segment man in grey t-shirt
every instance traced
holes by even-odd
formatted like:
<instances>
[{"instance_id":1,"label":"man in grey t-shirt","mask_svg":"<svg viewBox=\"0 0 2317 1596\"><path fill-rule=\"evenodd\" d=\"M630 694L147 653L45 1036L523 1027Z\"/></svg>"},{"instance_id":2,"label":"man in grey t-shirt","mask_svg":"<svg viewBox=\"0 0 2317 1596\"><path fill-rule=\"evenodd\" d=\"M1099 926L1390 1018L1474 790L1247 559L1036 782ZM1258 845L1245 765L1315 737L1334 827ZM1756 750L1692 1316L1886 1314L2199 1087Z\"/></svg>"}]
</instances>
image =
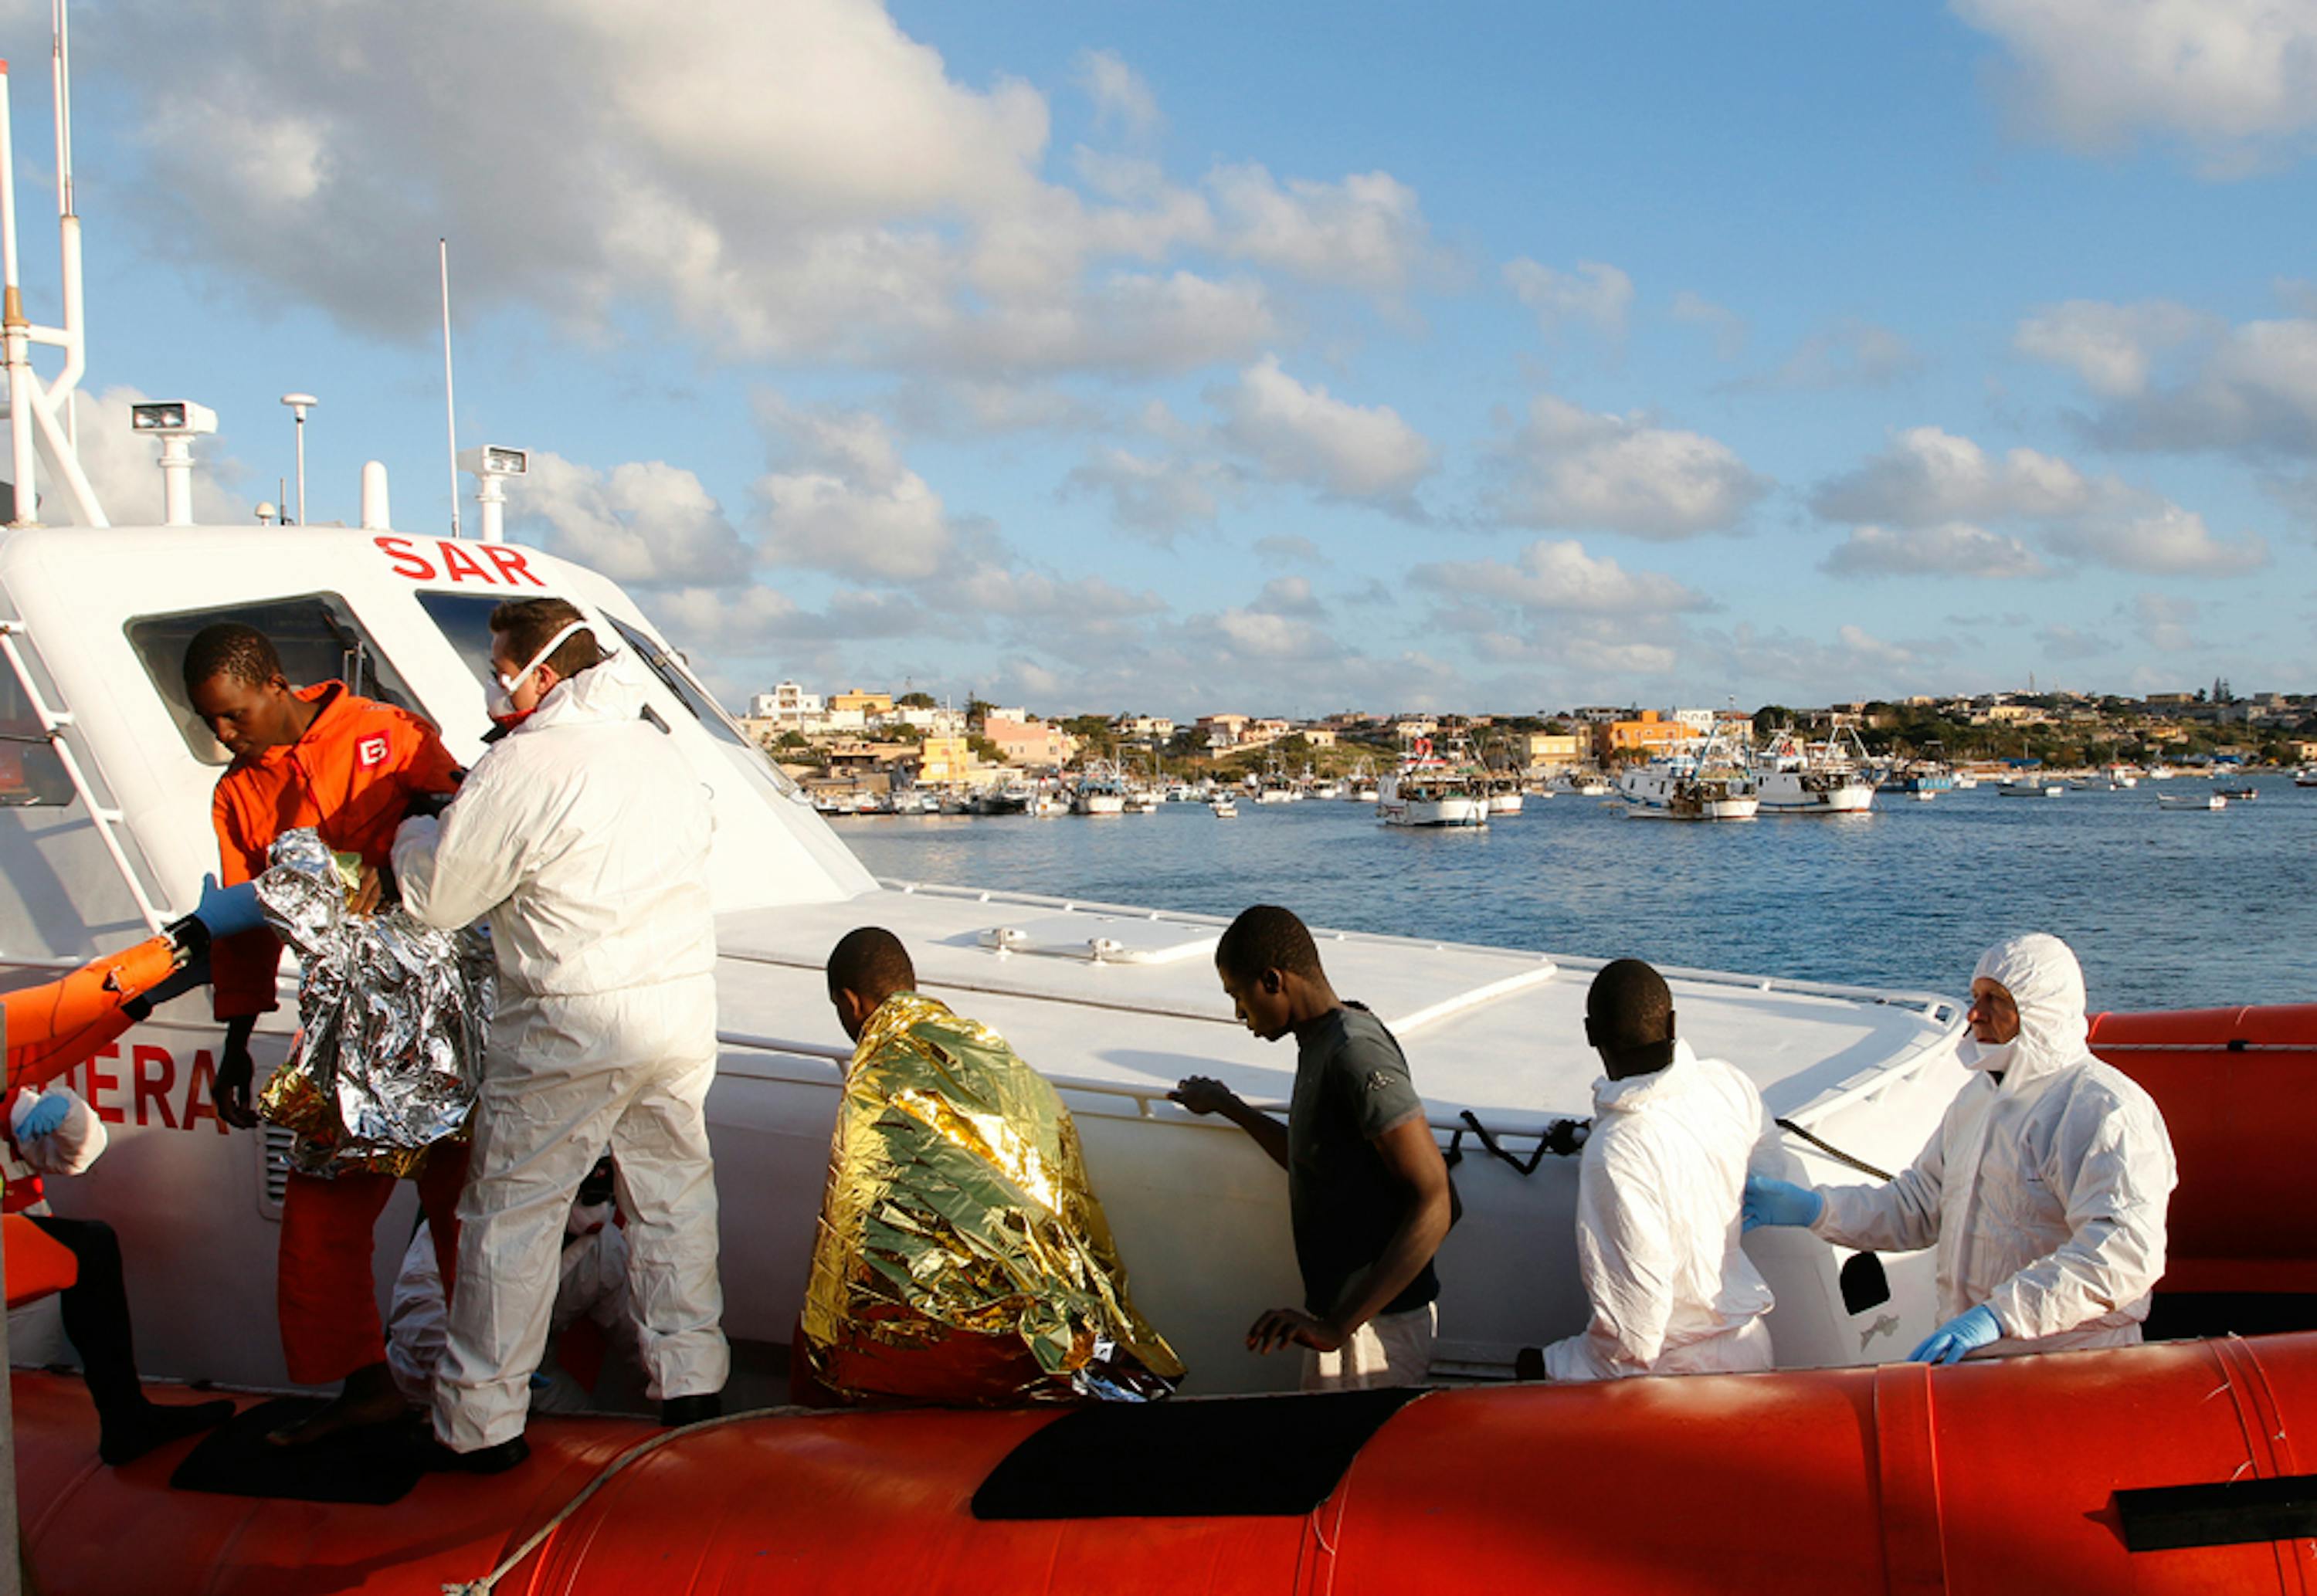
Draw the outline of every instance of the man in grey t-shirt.
<instances>
[{"instance_id":1,"label":"man in grey t-shirt","mask_svg":"<svg viewBox=\"0 0 2317 1596\"><path fill-rule=\"evenodd\" d=\"M1305 1348L1305 1389L1421 1384L1427 1376L1436 1324L1435 1252L1450 1227L1453 1202L1447 1172L1397 1041L1371 1012L1337 998L1306 926L1286 908L1259 905L1242 913L1217 944L1217 971L1244 1024L1265 1041L1295 1036L1299 1060L1287 1126L1247 1104L1221 1083L1201 1075L1185 1078L1170 1096L1195 1113L1220 1113L1247 1131L1289 1173L1291 1214L1305 1297L1302 1308L1273 1308L1258 1317L1247 1336L1250 1349L1266 1353L1293 1344Z\"/></svg>"}]
</instances>

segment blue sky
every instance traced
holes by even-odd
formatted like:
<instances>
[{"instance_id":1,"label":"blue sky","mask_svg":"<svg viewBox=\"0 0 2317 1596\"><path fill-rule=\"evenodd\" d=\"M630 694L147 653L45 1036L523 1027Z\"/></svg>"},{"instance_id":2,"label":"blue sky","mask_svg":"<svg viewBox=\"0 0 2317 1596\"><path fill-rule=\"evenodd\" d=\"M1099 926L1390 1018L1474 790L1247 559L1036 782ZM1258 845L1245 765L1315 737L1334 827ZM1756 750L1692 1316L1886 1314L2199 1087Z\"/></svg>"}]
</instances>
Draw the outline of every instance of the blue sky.
<instances>
[{"instance_id":1,"label":"blue sky","mask_svg":"<svg viewBox=\"0 0 2317 1596\"><path fill-rule=\"evenodd\" d=\"M351 519L361 460L389 463L399 527L446 526L434 240L452 241L462 440L530 446L541 468L514 493L512 531L612 570L735 698L774 682L899 683L1070 709L1533 709L1588 701L1748 704L2054 683L2098 690L2310 688L2317 592L2316 4L2308 0L1954 0L1950 5L1288 6L429 0L369 8L89 0L76 14L79 193L90 236L94 390L202 398L225 420L204 456L203 511L237 518L289 468L284 390L321 395L309 436L312 514ZM46 75L19 71L17 121L33 308L45 306ZM116 521L153 513L158 489L138 446L92 450ZM46 5L0 0L19 65L45 57Z\"/></svg>"}]
</instances>

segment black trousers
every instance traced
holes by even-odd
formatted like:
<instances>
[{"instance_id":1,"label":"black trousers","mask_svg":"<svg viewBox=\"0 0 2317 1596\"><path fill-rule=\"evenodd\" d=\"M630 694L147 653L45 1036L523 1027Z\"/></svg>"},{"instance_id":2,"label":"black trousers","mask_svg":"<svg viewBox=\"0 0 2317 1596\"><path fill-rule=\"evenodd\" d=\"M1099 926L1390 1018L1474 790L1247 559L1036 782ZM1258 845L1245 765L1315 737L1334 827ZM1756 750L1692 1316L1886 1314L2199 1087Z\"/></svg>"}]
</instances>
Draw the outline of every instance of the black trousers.
<instances>
[{"instance_id":1,"label":"black trousers","mask_svg":"<svg viewBox=\"0 0 2317 1596\"><path fill-rule=\"evenodd\" d=\"M49 1216L26 1215L32 1224L75 1254L79 1271L76 1284L58 1294L63 1327L81 1360L85 1382L100 1414L138 1407L144 1400L136 1368L129 1306L126 1297L121 1250L113 1228L100 1221L69 1219Z\"/></svg>"}]
</instances>

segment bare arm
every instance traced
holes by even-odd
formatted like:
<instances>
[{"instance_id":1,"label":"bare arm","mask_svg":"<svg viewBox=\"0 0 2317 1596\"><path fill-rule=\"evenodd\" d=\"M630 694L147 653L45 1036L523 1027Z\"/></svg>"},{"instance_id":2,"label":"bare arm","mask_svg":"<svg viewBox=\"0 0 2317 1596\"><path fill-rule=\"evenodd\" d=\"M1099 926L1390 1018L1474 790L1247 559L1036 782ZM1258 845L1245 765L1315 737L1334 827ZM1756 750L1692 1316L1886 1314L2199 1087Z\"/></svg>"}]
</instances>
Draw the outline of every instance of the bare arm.
<instances>
[{"instance_id":1,"label":"bare arm","mask_svg":"<svg viewBox=\"0 0 2317 1596\"><path fill-rule=\"evenodd\" d=\"M1427 1122L1419 1114L1397 1124L1372 1141L1391 1176L1402 1187L1406 1199L1400 1222L1376 1262L1347 1281L1332 1310L1321 1318L1294 1308L1274 1308L1258 1317L1247 1337L1250 1349L1264 1353L1298 1343L1325 1352L1340 1349L1361 1326L1378 1315L1413 1281L1434 1255L1452 1224L1452 1199L1446 1167Z\"/></svg>"},{"instance_id":2,"label":"bare arm","mask_svg":"<svg viewBox=\"0 0 2317 1596\"><path fill-rule=\"evenodd\" d=\"M1434 1255L1449 1231L1452 1208L1448 1171L1427 1123L1419 1116L1394 1127L1373 1142L1389 1172L1404 1189L1405 1203L1399 1226L1373 1264L1348 1280L1328 1322L1346 1338L1380 1312L1411 1284Z\"/></svg>"},{"instance_id":3,"label":"bare arm","mask_svg":"<svg viewBox=\"0 0 2317 1596\"><path fill-rule=\"evenodd\" d=\"M1183 1080L1168 1097L1198 1115L1219 1114L1244 1130L1283 1171L1289 1165L1287 1127L1268 1114L1248 1104L1222 1083L1207 1077L1194 1075Z\"/></svg>"}]
</instances>

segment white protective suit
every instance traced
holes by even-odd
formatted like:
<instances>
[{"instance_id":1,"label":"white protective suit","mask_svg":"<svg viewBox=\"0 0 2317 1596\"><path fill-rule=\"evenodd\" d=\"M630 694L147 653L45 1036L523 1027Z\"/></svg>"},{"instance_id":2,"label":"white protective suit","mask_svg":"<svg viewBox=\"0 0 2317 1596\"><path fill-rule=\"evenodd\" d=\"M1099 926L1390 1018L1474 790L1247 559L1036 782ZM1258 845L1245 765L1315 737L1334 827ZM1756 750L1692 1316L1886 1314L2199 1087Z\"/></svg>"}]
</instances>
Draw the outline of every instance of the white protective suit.
<instances>
[{"instance_id":1,"label":"white protective suit","mask_svg":"<svg viewBox=\"0 0 2317 1596\"><path fill-rule=\"evenodd\" d=\"M1593 1312L1586 1331L1544 1348L1545 1372L1554 1380L1594 1380L1651 1374L1750 1371L1772 1368L1771 1340L1760 1316L1774 1305L1771 1290L1740 1249L1740 1201L1749 1164L1778 1156L1762 1102L1753 1084L1726 1062L1697 1057L1686 1041L1676 1039L1672 1062L1656 1073L1595 1083L1595 1119L1581 1156L1576 1227L1579 1271Z\"/></svg>"},{"instance_id":2,"label":"white protective suit","mask_svg":"<svg viewBox=\"0 0 2317 1596\"><path fill-rule=\"evenodd\" d=\"M2135 1344L2165 1264L2166 1208L2178 1179L2172 1148L2158 1106L2138 1084L2089 1053L2085 985L2074 953L2056 937L2031 932L1998 945L1982 958L1973 976L1999 983L2017 1003L2022 1029L2013 1043L1984 1048L1967 1037L1962 1057L1975 1071L1911 1167L1883 1186L1822 1188L1825 1206L1812 1231L1840 1245L1882 1252L1907 1252L1937 1243L1937 1279L1942 1322L1984 1304L2005 1333L1973 1357Z\"/></svg>"},{"instance_id":3,"label":"white protective suit","mask_svg":"<svg viewBox=\"0 0 2317 1596\"><path fill-rule=\"evenodd\" d=\"M613 1219L614 1207L608 1203L591 1208L573 1207L567 1220L550 1333L557 1337L582 1316L598 1324L613 1353L635 1360L639 1337L631 1312L625 1234ZM448 1321L437 1258L429 1231L421 1226L407 1250L391 1292L387 1331L387 1360L396 1385L407 1400L423 1404L431 1402L434 1377L447 1341ZM574 1413L588 1410L590 1394L559 1367L544 1385L535 1377L531 1383L530 1412Z\"/></svg>"},{"instance_id":4,"label":"white protective suit","mask_svg":"<svg viewBox=\"0 0 2317 1596\"><path fill-rule=\"evenodd\" d=\"M446 1446L467 1452L511 1440L523 1431L530 1375L539 1365L549 1329L565 1216L579 1184L608 1144L616 1160L643 1360L658 1400L720 1392L729 1370L717 1261L717 1204L702 1108L716 1061L715 943L708 873L712 820L705 790L662 728L648 719L645 667L623 653L554 686L538 709L479 760L440 820L414 816L398 829L391 858L406 908L425 923L451 928L488 917L501 983L478 1104L448 1344L434 1383L434 1429Z\"/></svg>"}]
</instances>

